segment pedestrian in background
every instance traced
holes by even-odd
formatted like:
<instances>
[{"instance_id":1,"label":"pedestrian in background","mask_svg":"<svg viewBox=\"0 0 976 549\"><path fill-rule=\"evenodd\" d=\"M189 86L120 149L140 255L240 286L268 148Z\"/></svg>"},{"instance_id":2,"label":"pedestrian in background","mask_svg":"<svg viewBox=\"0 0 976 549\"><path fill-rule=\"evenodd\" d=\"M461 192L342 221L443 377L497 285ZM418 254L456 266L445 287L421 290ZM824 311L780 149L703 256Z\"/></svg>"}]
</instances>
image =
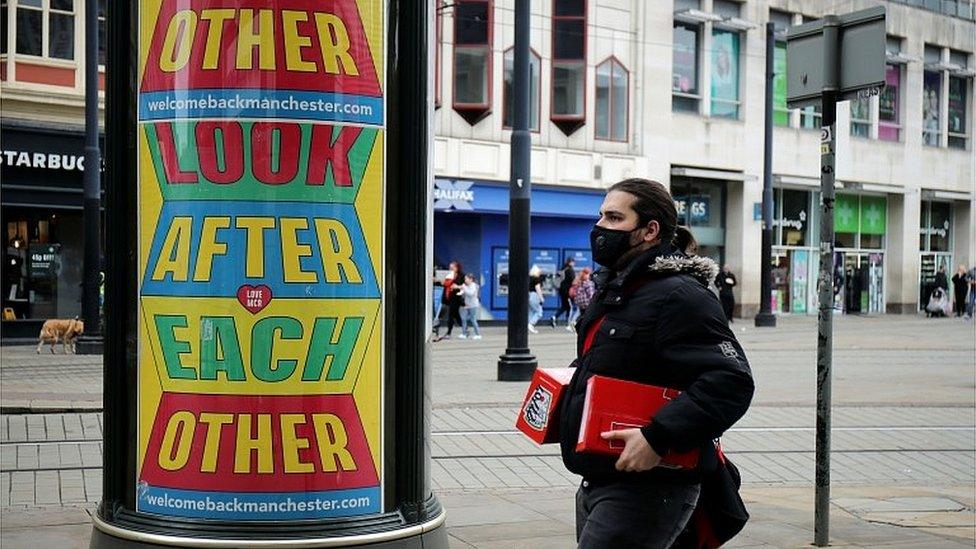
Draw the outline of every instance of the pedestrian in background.
<instances>
[{"instance_id":1,"label":"pedestrian in background","mask_svg":"<svg viewBox=\"0 0 976 549\"><path fill-rule=\"evenodd\" d=\"M443 287L441 309L438 315L438 321L434 329L434 342L445 339L450 339L454 325L461 325L460 310L463 299L460 294L463 277L461 264L457 261L452 261L449 266L449 270L442 281L434 281ZM446 319L447 329L444 336L440 336L440 329Z\"/></svg>"},{"instance_id":2,"label":"pedestrian in background","mask_svg":"<svg viewBox=\"0 0 976 549\"><path fill-rule=\"evenodd\" d=\"M584 314L592 299L596 291L594 282L591 278L591 269L585 266L581 271L578 277L575 294L573 298L577 313L571 324L574 331L577 319Z\"/></svg>"},{"instance_id":3,"label":"pedestrian in background","mask_svg":"<svg viewBox=\"0 0 976 549\"><path fill-rule=\"evenodd\" d=\"M553 329L556 329L557 319L565 313L567 317L567 329L568 327L572 311L571 300L569 294L571 288L575 281L574 261L572 258L568 258L560 272L561 280L558 289L558 293L560 304L557 310L550 319L550 323Z\"/></svg>"},{"instance_id":4,"label":"pedestrian in background","mask_svg":"<svg viewBox=\"0 0 976 549\"><path fill-rule=\"evenodd\" d=\"M715 284L719 291L719 297L728 322L733 322L733 315L735 303L733 288L738 284L735 276L732 272L730 266L726 264L715 280Z\"/></svg>"},{"instance_id":5,"label":"pedestrian in background","mask_svg":"<svg viewBox=\"0 0 976 549\"><path fill-rule=\"evenodd\" d=\"M968 271L969 283L969 294L967 306L967 318L972 319L975 314L976 316L976 264Z\"/></svg>"},{"instance_id":6,"label":"pedestrian in background","mask_svg":"<svg viewBox=\"0 0 976 549\"><path fill-rule=\"evenodd\" d=\"M528 331L534 334L539 333L535 326L543 315L543 295L541 283L541 270L537 265L533 265L529 273L529 306Z\"/></svg>"},{"instance_id":7,"label":"pedestrian in background","mask_svg":"<svg viewBox=\"0 0 976 549\"><path fill-rule=\"evenodd\" d=\"M576 372L562 399L559 434L563 462L569 470L584 477L576 496L576 535L581 549L628 548L669 548L689 523L702 493L702 482L714 486L706 464L722 461L713 442L748 410L754 390L749 364L723 313L720 302L707 287L719 271L713 260L705 257L690 257L672 245L677 218L673 197L662 184L642 179L627 179L611 187L601 207L600 218L590 235L594 261L605 266L595 273L597 292L578 323ZM627 428L601 433L605 439L617 441L623 449L619 457L576 452L588 383L594 374L682 391L641 428ZM691 470L657 467L669 451L684 452L695 449L701 451L699 466ZM736 525L710 523L718 543L729 540L745 523L741 513L734 514ZM728 472L734 469L727 460L713 469ZM708 500L701 509L709 509L715 500Z\"/></svg>"},{"instance_id":8,"label":"pedestrian in background","mask_svg":"<svg viewBox=\"0 0 976 549\"><path fill-rule=\"evenodd\" d=\"M965 265L961 264L958 268L957 272L953 275L952 280L954 295L954 310L957 317L962 317L967 308L966 298L969 287L969 277Z\"/></svg>"},{"instance_id":9,"label":"pedestrian in background","mask_svg":"<svg viewBox=\"0 0 976 549\"><path fill-rule=\"evenodd\" d=\"M458 338L463 339L468 338L468 329L470 326L473 330L472 339L478 340L482 339L477 319L478 314L480 307L479 293L480 289L479 285L475 282L475 276L471 273L465 274L465 281L460 292L463 299L463 305L461 311L462 329L462 333Z\"/></svg>"}]
</instances>

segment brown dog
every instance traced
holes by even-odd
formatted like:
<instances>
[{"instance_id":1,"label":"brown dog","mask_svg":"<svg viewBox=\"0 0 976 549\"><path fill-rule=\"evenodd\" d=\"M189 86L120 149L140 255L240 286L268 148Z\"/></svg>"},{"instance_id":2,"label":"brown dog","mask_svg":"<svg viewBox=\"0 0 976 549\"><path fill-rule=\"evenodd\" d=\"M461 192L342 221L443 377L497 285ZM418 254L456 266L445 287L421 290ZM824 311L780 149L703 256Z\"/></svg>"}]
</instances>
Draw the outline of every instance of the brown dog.
<instances>
[{"instance_id":1,"label":"brown dog","mask_svg":"<svg viewBox=\"0 0 976 549\"><path fill-rule=\"evenodd\" d=\"M55 353L55 346L59 339L61 339L65 355L70 345L71 353L75 353L75 341L78 335L84 334L84 325L83 321L76 319L49 319L43 323L39 336L39 342L37 348L37 353L40 353L42 345L46 342L50 342L52 355Z\"/></svg>"}]
</instances>

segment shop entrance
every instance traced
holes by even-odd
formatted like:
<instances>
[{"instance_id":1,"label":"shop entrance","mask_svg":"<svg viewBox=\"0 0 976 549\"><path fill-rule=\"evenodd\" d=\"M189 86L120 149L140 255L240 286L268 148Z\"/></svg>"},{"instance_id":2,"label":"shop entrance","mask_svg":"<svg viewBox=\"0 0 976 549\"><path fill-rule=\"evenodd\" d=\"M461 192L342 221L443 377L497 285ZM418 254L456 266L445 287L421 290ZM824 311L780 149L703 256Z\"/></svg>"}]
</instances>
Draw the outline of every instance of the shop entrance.
<instances>
[{"instance_id":1,"label":"shop entrance","mask_svg":"<svg viewBox=\"0 0 976 549\"><path fill-rule=\"evenodd\" d=\"M884 282L884 254L880 252L845 251L836 253L835 262L835 307L852 314L876 314L883 313L885 309Z\"/></svg>"},{"instance_id":2,"label":"shop entrance","mask_svg":"<svg viewBox=\"0 0 976 549\"><path fill-rule=\"evenodd\" d=\"M919 310L924 310L932 293L935 288L936 273L943 267L948 280L954 272L953 265L952 254L947 252L920 253ZM952 293L951 286L945 290L951 297Z\"/></svg>"}]
</instances>

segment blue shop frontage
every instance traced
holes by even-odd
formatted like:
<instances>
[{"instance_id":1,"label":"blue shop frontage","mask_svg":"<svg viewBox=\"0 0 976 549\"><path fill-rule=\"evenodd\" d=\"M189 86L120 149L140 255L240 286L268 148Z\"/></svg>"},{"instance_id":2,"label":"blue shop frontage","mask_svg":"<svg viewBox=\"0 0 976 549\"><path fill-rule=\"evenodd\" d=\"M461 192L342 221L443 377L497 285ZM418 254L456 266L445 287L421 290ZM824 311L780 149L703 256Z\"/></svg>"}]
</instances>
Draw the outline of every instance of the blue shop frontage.
<instances>
[{"instance_id":1,"label":"blue shop frontage","mask_svg":"<svg viewBox=\"0 0 976 549\"><path fill-rule=\"evenodd\" d=\"M459 261L465 273L474 273L481 288L480 299L482 307L480 318L487 320L505 320L507 316L508 284L508 222L509 194L507 182L443 178L436 178L434 192L434 269L438 274L452 261ZM575 259L575 268L593 267L589 244L589 233L597 218L605 191L536 185L532 188L531 219L531 248L529 264L538 266L542 272L545 311L549 314L558 307L557 274L568 257ZM435 287L435 311L440 299L440 287Z\"/></svg>"}]
</instances>

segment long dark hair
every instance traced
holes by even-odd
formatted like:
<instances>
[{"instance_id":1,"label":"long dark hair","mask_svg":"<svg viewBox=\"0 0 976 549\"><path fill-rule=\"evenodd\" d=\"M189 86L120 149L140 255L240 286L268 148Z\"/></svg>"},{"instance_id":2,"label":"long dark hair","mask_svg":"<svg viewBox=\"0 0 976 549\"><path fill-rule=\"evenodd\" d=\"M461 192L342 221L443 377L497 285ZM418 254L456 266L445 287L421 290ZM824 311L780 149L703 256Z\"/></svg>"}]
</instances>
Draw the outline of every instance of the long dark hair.
<instances>
[{"instance_id":1,"label":"long dark hair","mask_svg":"<svg viewBox=\"0 0 976 549\"><path fill-rule=\"evenodd\" d=\"M636 199L633 206L639 217L639 222L642 227L652 220L658 222L660 229L660 238L662 242L670 242L674 239L677 225L677 212L672 195L665 186L656 181L639 178L629 178L621 181L610 187L609 192L620 191L633 195Z\"/></svg>"}]
</instances>

